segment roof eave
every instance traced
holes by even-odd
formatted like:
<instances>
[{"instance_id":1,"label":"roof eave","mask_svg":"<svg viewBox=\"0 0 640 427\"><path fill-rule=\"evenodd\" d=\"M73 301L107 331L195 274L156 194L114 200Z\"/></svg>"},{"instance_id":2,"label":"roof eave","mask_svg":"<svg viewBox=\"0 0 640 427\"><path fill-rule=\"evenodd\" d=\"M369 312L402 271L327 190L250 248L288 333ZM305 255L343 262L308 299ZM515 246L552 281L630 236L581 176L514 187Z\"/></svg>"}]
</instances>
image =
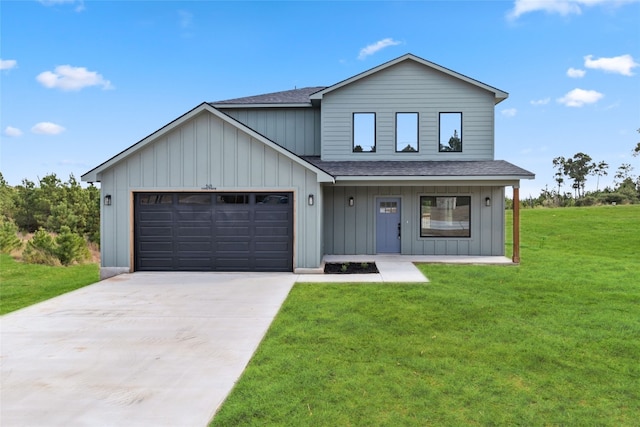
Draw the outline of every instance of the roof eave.
<instances>
[{"instance_id":1,"label":"roof eave","mask_svg":"<svg viewBox=\"0 0 640 427\"><path fill-rule=\"evenodd\" d=\"M390 182L397 184L401 183L405 185L423 185L426 183L437 185L455 182L457 185L474 186L492 185L507 186L519 185L520 180L530 180L535 178L535 176L529 175L495 176L396 176L341 176L335 176L336 185L343 183L350 185L361 183L364 185L388 184Z\"/></svg>"},{"instance_id":2,"label":"roof eave","mask_svg":"<svg viewBox=\"0 0 640 427\"><path fill-rule=\"evenodd\" d=\"M210 105L215 108L222 109L236 109L259 108L309 108L313 106L312 103L265 103L257 104L249 103L227 104L222 103L218 104L212 103Z\"/></svg>"}]
</instances>

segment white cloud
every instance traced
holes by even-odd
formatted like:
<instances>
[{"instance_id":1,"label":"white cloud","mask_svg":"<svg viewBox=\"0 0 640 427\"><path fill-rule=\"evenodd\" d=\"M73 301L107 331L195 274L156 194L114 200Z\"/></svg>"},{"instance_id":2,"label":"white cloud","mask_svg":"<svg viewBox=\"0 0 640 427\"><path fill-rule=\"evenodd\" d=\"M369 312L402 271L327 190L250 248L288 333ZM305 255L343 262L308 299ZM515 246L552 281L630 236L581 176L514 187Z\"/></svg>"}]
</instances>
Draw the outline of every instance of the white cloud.
<instances>
[{"instance_id":1,"label":"white cloud","mask_svg":"<svg viewBox=\"0 0 640 427\"><path fill-rule=\"evenodd\" d=\"M581 107L586 104L590 104L595 103L599 100L605 96L603 94L593 90L587 90L576 88L569 92L563 97L557 99L558 102L566 106L571 107Z\"/></svg>"},{"instance_id":2,"label":"white cloud","mask_svg":"<svg viewBox=\"0 0 640 427\"><path fill-rule=\"evenodd\" d=\"M80 12L84 10L85 10L84 1L85 0L39 0L39 2L45 6L64 5L62 4L76 5L75 10L76 12Z\"/></svg>"},{"instance_id":3,"label":"white cloud","mask_svg":"<svg viewBox=\"0 0 640 427\"><path fill-rule=\"evenodd\" d=\"M586 73L586 71L580 69L570 68L569 68L566 73L568 77L575 78L583 78Z\"/></svg>"},{"instance_id":4,"label":"white cloud","mask_svg":"<svg viewBox=\"0 0 640 427\"><path fill-rule=\"evenodd\" d=\"M52 135L56 135L62 133L65 129L65 128L57 124L50 122L40 122L33 126L31 129L32 132L37 134Z\"/></svg>"},{"instance_id":5,"label":"white cloud","mask_svg":"<svg viewBox=\"0 0 640 427\"><path fill-rule=\"evenodd\" d=\"M181 28L189 28L192 26L193 20L193 14L187 11L181 10L178 11L179 19L179 24Z\"/></svg>"},{"instance_id":6,"label":"white cloud","mask_svg":"<svg viewBox=\"0 0 640 427\"><path fill-rule=\"evenodd\" d=\"M362 60L371 55L387 47L401 44L401 42L393 40L392 38L386 38L381 40L367 46L361 49L358 56L358 59Z\"/></svg>"},{"instance_id":7,"label":"white cloud","mask_svg":"<svg viewBox=\"0 0 640 427\"><path fill-rule=\"evenodd\" d=\"M531 105L537 106L544 105L548 104L550 102L550 98L549 97L542 99L538 100L534 100L530 101Z\"/></svg>"},{"instance_id":8,"label":"white cloud","mask_svg":"<svg viewBox=\"0 0 640 427\"><path fill-rule=\"evenodd\" d=\"M584 62L585 67L589 68L602 70L606 72L616 73L631 77L633 74L632 69L639 66L639 64L635 62L631 55L627 54L616 57L593 59L593 55L588 55L584 57L585 63Z\"/></svg>"},{"instance_id":9,"label":"white cloud","mask_svg":"<svg viewBox=\"0 0 640 427\"><path fill-rule=\"evenodd\" d=\"M6 70L14 68L17 66L17 61L15 60L6 60L0 59L0 70Z\"/></svg>"},{"instance_id":10,"label":"white cloud","mask_svg":"<svg viewBox=\"0 0 640 427\"><path fill-rule=\"evenodd\" d=\"M506 117L514 117L517 113L517 109L515 108L508 108L510 109L505 109L501 111L502 115Z\"/></svg>"},{"instance_id":11,"label":"white cloud","mask_svg":"<svg viewBox=\"0 0 640 427\"><path fill-rule=\"evenodd\" d=\"M11 126L7 126L4 131L4 134L9 137L18 137L22 135L24 133L19 129Z\"/></svg>"},{"instance_id":12,"label":"white cloud","mask_svg":"<svg viewBox=\"0 0 640 427\"><path fill-rule=\"evenodd\" d=\"M627 3L631 3L638 0L619 0L615 1L609 0L515 0L514 7L506 16L510 19L515 19L527 13L539 11L543 11L547 13L555 13L564 16L574 14L578 15L582 13L583 7L589 7L597 5L605 5L608 7L617 7Z\"/></svg>"},{"instance_id":13,"label":"white cloud","mask_svg":"<svg viewBox=\"0 0 640 427\"><path fill-rule=\"evenodd\" d=\"M66 91L80 90L85 87L94 86L102 86L103 89L113 89L111 83L100 74L94 71L90 71L83 67L73 67L69 65L62 65L56 67L54 71L46 71L39 74L35 79L47 88L57 88Z\"/></svg>"}]
</instances>

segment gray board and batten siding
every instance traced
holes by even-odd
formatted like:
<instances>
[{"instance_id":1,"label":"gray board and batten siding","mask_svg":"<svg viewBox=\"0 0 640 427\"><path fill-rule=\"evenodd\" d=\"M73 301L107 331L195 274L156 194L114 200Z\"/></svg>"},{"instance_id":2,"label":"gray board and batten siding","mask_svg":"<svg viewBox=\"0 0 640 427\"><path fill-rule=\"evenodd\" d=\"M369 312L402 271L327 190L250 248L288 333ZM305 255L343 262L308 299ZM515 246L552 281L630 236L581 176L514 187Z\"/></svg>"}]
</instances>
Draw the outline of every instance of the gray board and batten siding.
<instances>
[{"instance_id":1,"label":"gray board and batten siding","mask_svg":"<svg viewBox=\"0 0 640 427\"><path fill-rule=\"evenodd\" d=\"M205 104L198 107L83 176L84 181L101 181L101 195L111 194L112 204L101 208L101 263L105 276L133 270L133 206L135 193L161 191L173 193L186 192L260 192L292 192L294 201L294 268L318 267L321 260L321 225L318 212L321 208L320 180L332 180L329 176L229 117ZM308 194L315 194L317 201L312 207L307 202Z\"/></svg>"},{"instance_id":2,"label":"gray board and batten siding","mask_svg":"<svg viewBox=\"0 0 640 427\"><path fill-rule=\"evenodd\" d=\"M217 107L230 116L273 141L277 141L279 145L298 155L305 156L315 156L320 155L320 109L311 107L287 108L258 109L254 108L226 108L225 104Z\"/></svg>"},{"instance_id":3,"label":"gray board and batten siding","mask_svg":"<svg viewBox=\"0 0 640 427\"><path fill-rule=\"evenodd\" d=\"M504 231L504 187L500 186L368 186L363 184L355 186L324 186L324 241L326 253L340 255L376 254L376 200L383 197L400 197L401 224L400 255L456 255L499 256L504 255L505 236ZM470 237L457 238L453 237L425 238L420 236L420 196L471 196L470 215ZM491 199L491 206L487 207L485 203L486 196ZM354 200L353 206L349 206L348 201L352 196Z\"/></svg>"},{"instance_id":4,"label":"gray board and batten siding","mask_svg":"<svg viewBox=\"0 0 640 427\"><path fill-rule=\"evenodd\" d=\"M322 98L322 151L321 156L323 160L398 160L400 155L409 160L494 160L494 113L496 98L495 93L414 61L403 61L324 94ZM376 153L354 153L352 149L352 116L354 112L372 112L376 114ZM417 112L419 116L419 152L396 153L395 136L395 118L397 112ZM438 129L440 112L461 112L463 117L462 152L439 152Z\"/></svg>"}]
</instances>

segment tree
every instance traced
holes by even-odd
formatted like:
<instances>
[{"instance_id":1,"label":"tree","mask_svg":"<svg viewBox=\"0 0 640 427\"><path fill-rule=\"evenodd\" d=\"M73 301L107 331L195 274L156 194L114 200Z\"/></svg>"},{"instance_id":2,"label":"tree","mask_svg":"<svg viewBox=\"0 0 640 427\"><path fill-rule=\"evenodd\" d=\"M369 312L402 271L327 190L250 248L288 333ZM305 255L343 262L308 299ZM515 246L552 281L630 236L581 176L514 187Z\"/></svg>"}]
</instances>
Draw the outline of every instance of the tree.
<instances>
[{"instance_id":1,"label":"tree","mask_svg":"<svg viewBox=\"0 0 640 427\"><path fill-rule=\"evenodd\" d=\"M597 180L596 191L600 190L599 189L599 177L604 176L608 175L607 170L609 166L606 162L602 161L601 161L593 168L592 173L598 177Z\"/></svg>"},{"instance_id":2,"label":"tree","mask_svg":"<svg viewBox=\"0 0 640 427\"><path fill-rule=\"evenodd\" d=\"M592 161L592 159L589 155L579 152L574 155L574 157L566 160L564 166L563 173L573 179L574 185L574 189L579 197L584 196L584 189L586 181L586 178L596 166Z\"/></svg>"},{"instance_id":3,"label":"tree","mask_svg":"<svg viewBox=\"0 0 640 427\"><path fill-rule=\"evenodd\" d=\"M636 146L632 151L632 154L634 157L638 157L636 156L640 155L640 142L638 142ZM640 129L637 129L638 133L640 133Z\"/></svg>"},{"instance_id":4,"label":"tree","mask_svg":"<svg viewBox=\"0 0 640 427\"><path fill-rule=\"evenodd\" d=\"M564 174L564 169L566 161L564 157L560 156L553 159L553 164L556 169L557 167L557 171L554 175L556 183L557 181L558 187L558 195L562 194L561 193L561 186L564 182L564 179L562 177Z\"/></svg>"},{"instance_id":5,"label":"tree","mask_svg":"<svg viewBox=\"0 0 640 427\"><path fill-rule=\"evenodd\" d=\"M445 144L440 144L440 147L441 151L452 152L461 152L462 150L462 145L461 140L458 135L456 130L454 130L454 132L448 142L448 146L443 145Z\"/></svg>"},{"instance_id":6,"label":"tree","mask_svg":"<svg viewBox=\"0 0 640 427\"><path fill-rule=\"evenodd\" d=\"M627 163L623 163L618 169L614 177L617 180L621 183L632 177L631 172L633 171L633 167L629 164Z\"/></svg>"}]
</instances>

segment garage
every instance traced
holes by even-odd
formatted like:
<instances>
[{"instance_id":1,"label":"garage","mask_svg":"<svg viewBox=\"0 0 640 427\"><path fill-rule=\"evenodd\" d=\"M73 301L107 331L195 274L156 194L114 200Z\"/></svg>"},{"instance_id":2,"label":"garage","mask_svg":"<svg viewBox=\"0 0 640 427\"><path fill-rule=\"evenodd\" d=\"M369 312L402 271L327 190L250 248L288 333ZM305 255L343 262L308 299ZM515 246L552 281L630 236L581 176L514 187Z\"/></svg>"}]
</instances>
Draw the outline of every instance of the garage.
<instances>
[{"instance_id":1,"label":"garage","mask_svg":"<svg viewBox=\"0 0 640 427\"><path fill-rule=\"evenodd\" d=\"M293 271L293 194L285 192L245 192L223 193L207 192L187 193L146 192L134 194L134 259L136 271Z\"/></svg>"}]
</instances>

